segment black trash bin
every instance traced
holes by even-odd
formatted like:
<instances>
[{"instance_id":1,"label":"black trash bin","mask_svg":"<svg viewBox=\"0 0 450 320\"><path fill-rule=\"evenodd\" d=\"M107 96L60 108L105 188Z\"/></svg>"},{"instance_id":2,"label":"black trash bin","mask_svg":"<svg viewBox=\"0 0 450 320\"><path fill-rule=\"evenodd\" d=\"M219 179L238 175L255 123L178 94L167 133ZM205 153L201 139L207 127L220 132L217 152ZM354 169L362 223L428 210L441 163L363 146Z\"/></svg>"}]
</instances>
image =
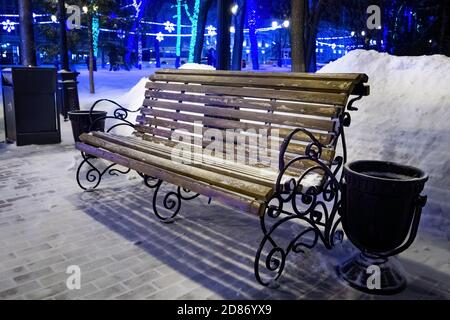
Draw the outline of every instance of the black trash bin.
<instances>
[{"instance_id":1,"label":"black trash bin","mask_svg":"<svg viewBox=\"0 0 450 320\"><path fill-rule=\"evenodd\" d=\"M90 112L89 110L77 110L68 112L68 115L71 122L73 134L75 142L80 142L79 136L83 133L86 133L92 131L99 131L103 132L105 128L105 117L107 116L107 112L103 111L94 111ZM91 129L92 122L94 124ZM90 118L92 114L92 119Z\"/></svg>"},{"instance_id":2,"label":"black trash bin","mask_svg":"<svg viewBox=\"0 0 450 320\"><path fill-rule=\"evenodd\" d=\"M33 144L49 144L61 142L60 125L56 102L56 69L52 68L30 67L15 67L8 69L3 69L1 79L2 85L5 123L6 139L9 142L16 142L17 146Z\"/></svg>"},{"instance_id":3,"label":"black trash bin","mask_svg":"<svg viewBox=\"0 0 450 320\"><path fill-rule=\"evenodd\" d=\"M406 286L406 280L399 269L388 258L404 251L414 242L418 228L422 209L426 202L426 196L420 196L428 177L421 169L390 162L380 161L361 160L347 164L344 168L343 200L342 223L345 233L352 243L360 250L358 254L338 267L338 274L353 287L365 292L376 294L394 294L403 290Z\"/></svg>"}]
</instances>

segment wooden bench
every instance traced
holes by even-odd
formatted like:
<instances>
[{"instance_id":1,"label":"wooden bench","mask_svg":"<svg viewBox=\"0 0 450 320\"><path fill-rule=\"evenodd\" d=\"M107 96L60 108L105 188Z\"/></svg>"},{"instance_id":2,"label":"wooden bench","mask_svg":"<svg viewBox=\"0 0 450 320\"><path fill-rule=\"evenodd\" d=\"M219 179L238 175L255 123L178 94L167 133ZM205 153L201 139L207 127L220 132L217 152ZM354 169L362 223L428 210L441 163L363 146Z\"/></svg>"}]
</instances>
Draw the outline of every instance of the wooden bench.
<instances>
[{"instance_id":1,"label":"wooden bench","mask_svg":"<svg viewBox=\"0 0 450 320\"><path fill-rule=\"evenodd\" d=\"M116 164L138 172L149 187L155 188L153 207L156 215L163 220L171 221L180 209L181 201L195 198L199 194L239 210L260 216L264 238L258 251L255 263L255 271L258 281L265 285L270 283L260 278L258 265L264 246L268 243L271 247L266 258L273 268L266 268L278 277L283 270L285 258L289 252L309 245L298 241L304 235L294 238L282 254L273 234L278 227L268 229L265 222L265 215L277 219L283 212L290 221L294 217L301 219L310 225L305 233L314 232L313 245L319 237L328 248L332 246L339 218L335 216L339 209L339 181L338 172L346 158L345 143L343 128L351 123L348 110L353 110L352 103L369 93L368 78L365 74L321 74L180 70L158 70L146 85L145 100L134 125L125 119L130 110L119 106L112 117L123 121L134 128L134 136L122 136L108 132L93 132L79 136L82 142L75 145L81 151L84 159L77 172L77 180L83 188L81 167L87 163L92 175L86 179L97 187L103 175ZM211 156L220 157L221 152L205 156L205 149L213 142L203 136L212 128L223 133L223 154L240 152L246 156L248 163L242 164L235 161L212 161ZM246 145L244 149L235 141L226 140L226 130L235 130L237 140L256 141L267 132L268 144L280 147L269 155L279 160L276 168L271 164L263 163L258 155L262 147L253 144ZM163 181L178 187L172 202L164 198L163 205L166 211L171 210L169 217L162 215L155 201ZM94 157L111 161L113 165L102 171L96 168L92 163ZM204 159L187 163L185 158L175 156L180 148L191 150L190 160ZM336 156L336 148L339 138L343 138L344 156ZM305 209L301 209L296 201L299 196ZM286 211L283 204L288 202L292 208ZM97 181L92 177L93 170L98 173ZM188 142L174 139L174 135L181 137ZM358 96L349 102L351 95ZM331 204L332 209L323 208Z\"/></svg>"}]
</instances>

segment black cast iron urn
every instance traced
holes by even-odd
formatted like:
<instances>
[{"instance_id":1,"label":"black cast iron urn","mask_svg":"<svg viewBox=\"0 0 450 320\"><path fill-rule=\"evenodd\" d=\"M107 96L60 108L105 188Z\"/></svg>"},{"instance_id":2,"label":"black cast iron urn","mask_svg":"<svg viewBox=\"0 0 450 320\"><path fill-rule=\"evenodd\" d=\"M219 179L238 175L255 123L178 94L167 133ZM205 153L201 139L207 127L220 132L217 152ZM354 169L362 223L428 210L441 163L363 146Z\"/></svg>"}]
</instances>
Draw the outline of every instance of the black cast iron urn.
<instances>
[{"instance_id":1,"label":"black cast iron urn","mask_svg":"<svg viewBox=\"0 0 450 320\"><path fill-rule=\"evenodd\" d=\"M353 287L364 292L375 294L394 294L403 290L406 286L406 279L394 264L388 258L405 250L411 245L415 238L419 223L422 209L426 202L426 196L420 196L428 177L422 170L412 167L384 161L356 161L345 165L344 170L345 181L343 188L342 222L345 233L350 240L361 252L338 267L338 274Z\"/></svg>"}]
</instances>

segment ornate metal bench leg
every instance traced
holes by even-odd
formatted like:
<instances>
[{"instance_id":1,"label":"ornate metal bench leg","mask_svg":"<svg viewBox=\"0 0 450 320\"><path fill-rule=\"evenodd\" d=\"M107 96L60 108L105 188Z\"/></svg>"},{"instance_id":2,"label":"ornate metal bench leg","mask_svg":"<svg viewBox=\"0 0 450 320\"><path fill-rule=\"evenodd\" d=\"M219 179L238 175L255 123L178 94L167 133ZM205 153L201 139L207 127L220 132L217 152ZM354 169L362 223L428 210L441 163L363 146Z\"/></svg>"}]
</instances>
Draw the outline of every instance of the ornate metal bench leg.
<instances>
[{"instance_id":1,"label":"ornate metal bench leg","mask_svg":"<svg viewBox=\"0 0 450 320\"><path fill-rule=\"evenodd\" d=\"M274 281L278 280L285 269L288 255L292 252L300 253L307 249L313 248L320 240L328 250L334 246L335 240L341 240L343 235L337 228L340 222L339 209L341 205L339 181L337 177L343 162L342 157L336 157L331 167L324 164L320 159L323 146L307 131L302 128L293 132L285 141L281 150L280 159L280 170L272 197L266 203L267 209L261 219L261 227L263 234L263 238L257 251L254 264L256 280L264 286L274 286ZM284 153L290 140L296 132L300 131L310 136L312 143L306 147L306 155L296 157L285 164ZM315 163L304 171L297 179L285 174L294 164L302 161L306 161ZM282 228L286 224L300 228L292 237L292 229ZM312 177L316 176L320 172L321 182L312 184L310 182Z\"/></svg>"},{"instance_id":2,"label":"ornate metal bench leg","mask_svg":"<svg viewBox=\"0 0 450 320\"><path fill-rule=\"evenodd\" d=\"M120 174L126 174L130 172L130 168L124 171L117 169L112 169L117 164L112 164L108 166L102 170L98 169L91 161L98 158L82 152L83 161L80 164L77 170L76 175L76 179L79 186L84 190L90 192L96 189L99 185L101 181L103 176L107 173L113 176L117 176ZM88 167L86 172L82 173L82 169L83 165ZM85 186L84 181L87 181L91 186ZM84 179L82 179L83 174L84 174Z\"/></svg>"},{"instance_id":3,"label":"ornate metal bench leg","mask_svg":"<svg viewBox=\"0 0 450 320\"><path fill-rule=\"evenodd\" d=\"M289 223L294 219L298 219L297 215L288 215L279 219L269 227L267 226L266 217L273 219L277 219L280 215L282 208L273 206L269 206L264 215L260 218L261 228L264 235L256 254L254 265L254 269L256 278L259 283L267 287L275 288L279 286L277 281L280 277L285 269L287 257L291 252L298 253L304 252L303 248L312 248L317 244L318 240L321 235L319 230L312 226L300 231L292 240L279 239L285 232L282 228L285 223ZM263 267L268 275L262 276L261 267ZM309 240L307 236L313 236ZM280 241L274 241L278 238Z\"/></svg>"},{"instance_id":4,"label":"ornate metal bench leg","mask_svg":"<svg viewBox=\"0 0 450 320\"><path fill-rule=\"evenodd\" d=\"M176 191L170 191L165 194L162 199L161 203L164 210L169 212L169 216L161 214L160 210L158 206L158 196L162 185L164 181L160 179L145 175L143 175L145 185L150 188L155 190L153 196L152 204L154 213L162 222L167 223L172 223L174 219L178 214L181 208L181 204L182 200L192 200L200 196L197 194L189 195L190 190L185 189L178 186Z\"/></svg>"}]
</instances>

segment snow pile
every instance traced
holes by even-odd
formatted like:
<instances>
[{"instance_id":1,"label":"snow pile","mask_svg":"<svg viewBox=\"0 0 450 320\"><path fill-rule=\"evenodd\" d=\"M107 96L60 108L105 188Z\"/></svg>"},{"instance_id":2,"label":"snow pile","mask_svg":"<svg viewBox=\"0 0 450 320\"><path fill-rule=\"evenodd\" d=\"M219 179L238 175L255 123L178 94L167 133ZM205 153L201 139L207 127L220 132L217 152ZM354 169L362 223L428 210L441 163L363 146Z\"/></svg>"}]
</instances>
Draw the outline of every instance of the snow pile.
<instances>
[{"instance_id":1,"label":"snow pile","mask_svg":"<svg viewBox=\"0 0 450 320\"><path fill-rule=\"evenodd\" d=\"M105 95L102 94L102 98L110 99L116 102L125 108L133 111L137 110L141 107L145 97L145 93L146 89L145 86L148 81L148 77L144 77L128 91L124 94L117 95L117 92L109 92L109 94ZM95 109L106 111L108 112L108 116L113 116L114 111L118 108L114 105L107 102L103 102ZM114 129L114 133L122 135L131 135L133 131L132 127L124 126L120 126ZM133 112L129 114L127 120L134 123L139 112ZM114 124L119 122L116 120L107 119L106 128L110 127Z\"/></svg>"},{"instance_id":2,"label":"snow pile","mask_svg":"<svg viewBox=\"0 0 450 320\"><path fill-rule=\"evenodd\" d=\"M147 82L149 81L147 77L143 77L134 87L130 89L130 91L126 93L123 97L119 97L120 104L124 106L128 106L126 107L131 110L136 110L141 106L144 99L145 95L146 88L145 87Z\"/></svg>"},{"instance_id":3,"label":"snow pile","mask_svg":"<svg viewBox=\"0 0 450 320\"><path fill-rule=\"evenodd\" d=\"M183 65L178 69L183 69L200 70L217 70L212 66L203 64L191 63L187 63Z\"/></svg>"},{"instance_id":4,"label":"snow pile","mask_svg":"<svg viewBox=\"0 0 450 320\"><path fill-rule=\"evenodd\" d=\"M346 133L350 161L358 159L373 159L388 160L419 167L428 173L429 177L424 194L428 194L428 203L424 211L421 226L445 233L450 240L450 156L450 58L442 55L414 57L398 57L373 51L355 50L338 60L326 66L319 71L323 73L344 72L367 73L372 94L355 103L359 111L351 112L352 122Z\"/></svg>"}]
</instances>

